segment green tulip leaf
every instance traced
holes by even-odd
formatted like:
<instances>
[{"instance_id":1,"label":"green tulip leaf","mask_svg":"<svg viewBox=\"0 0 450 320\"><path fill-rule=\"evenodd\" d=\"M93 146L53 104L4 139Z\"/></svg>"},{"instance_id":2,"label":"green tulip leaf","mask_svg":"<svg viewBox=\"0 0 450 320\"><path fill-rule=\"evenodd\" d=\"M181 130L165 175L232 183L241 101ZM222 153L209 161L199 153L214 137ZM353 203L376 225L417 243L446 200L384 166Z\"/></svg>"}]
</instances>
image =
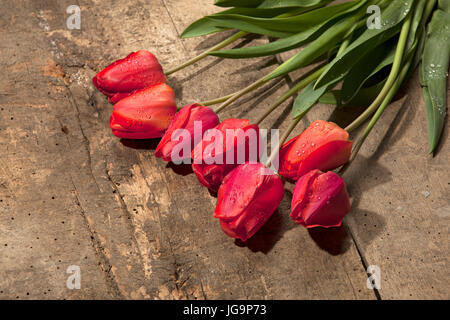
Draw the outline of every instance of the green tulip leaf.
<instances>
[{"instance_id":1,"label":"green tulip leaf","mask_svg":"<svg viewBox=\"0 0 450 320\"><path fill-rule=\"evenodd\" d=\"M217 26L217 23L207 18L213 16L218 16L226 14L244 15L244 16L264 18L272 18L284 13L288 12L293 9L287 8L264 9L242 8L234 8L226 10L201 18L190 25L185 29L181 35L182 38L187 38L200 36L231 29L227 27L221 27Z\"/></svg>"},{"instance_id":2,"label":"green tulip leaf","mask_svg":"<svg viewBox=\"0 0 450 320\"><path fill-rule=\"evenodd\" d=\"M309 111L326 91L328 87L322 87L315 90L314 87L314 82L312 82L298 95L294 102L293 109L293 118L301 117Z\"/></svg>"},{"instance_id":3,"label":"green tulip leaf","mask_svg":"<svg viewBox=\"0 0 450 320\"><path fill-rule=\"evenodd\" d=\"M424 48L421 69L421 84L423 88L427 115L428 129L430 149L430 153L434 152L442 133L445 122L447 94L447 82L450 54L450 14L440 9L435 11L429 26Z\"/></svg>"},{"instance_id":4,"label":"green tulip leaf","mask_svg":"<svg viewBox=\"0 0 450 320\"><path fill-rule=\"evenodd\" d=\"M327 5L334 0L265 0L257 7L262 8L266 8L287 7L311 7Z\"/></svg>"},{"instance_id":5,"label":"green tulip leaf","mask_svg":"<svg viewBox=\"0 0 450 320\"><path fill-rule=\"evenodd\" d=\"M450 0L439 0L438 4L439 8L440 9L445 12L449 14L450 14Z\"/></svg>"},{"instance_id":6,"label":"green tulip leaf","mask_svg":"<svg viewBox=\"0 0 450 320\"><path fill-rule=\"evenodd\" d=\"M324 94L330 91L336 84L343 79L337 79L334 83L318 88L314 88L316 83L312 82L297 96L294 102L293 109L293 118L301 117L311 109L320 99Z\"/></svg>"},{"instance_id":7,"label":"green tulip leaf","mask_svg":"<svg viewBox=\"0 0 450 320\"><path fill-rule=\"evenodd\" d=\"M388 41L372 51L354 65L346 75L342 84L341 97L343 104L350 101L359 91L367 81L369 79L384 68L393 63L395 51L395 46L392 42Z\"/></svg>"},{"instance_id":8,"label":"green tulip leaf","mask_svg":"<svg viewBox=\"0 0 450 320\"><path fill-rule=\"evenodd\" d=\"M402 22L410 12L414 0L405 0L403 1L391 1L387 7L381 11L381 28L367 29L353 42L349 46L340 56L333 60L321 76L316 83L316 87L321 87L348 73L351 68L356 64L369 52L391 38L395 35L398 34L402 26Z\"/></svg>"},{"instance_id":9,"label":"green tulip leaf","mask_svg":"<svg viewBox=\"0 0 450 320\"><path fill-rule=\"evenodd\" d=\"M210 20L218 27L223 27L241 30L242 31L269 36L271 37L282 38L292 35L294 33L291 31L285 31L275 30L272 21L273 19L255 18L247 16L242 15L230 14L226 14L218 16L209 16L206 18Z\"/></svg>"},{"instance_id":10,"label":"green tulip leaf","mask_svg":"<svg viewBox=\"0 0 450 320\"><path fill-rule=\"evenodd\" d=\"M333 104L339 106L356 106L365 107L369 106L378 95L381 91L381 90L385 83L385 80L384 80L370 87L363 88L348 102L345 105L342 100L342 90L332 90L327 92L321 96L318 102L324 104Z\"/></svg>"},{"instance_id":11,"label":"green tulip leaf","mask_svg":"<svg viewBox=\"0 0 450 320\"><path fill-rule=\"evenodd\" d=\"M265 0L214 0L214 5L222 7L238 7L255 8L262 4Z\"/></svg>"},{"instance_id":12,"label":"green tulip leaf","mask_svg":"<svg viewBox=\"0 0 450 320\"><path fill-rule=\"evenodd\" d=\"M395 54L395 49L396 39L391 39L377 47L367 54L351 68L346 76L342 86L342 96L341 96L343 104L349 103L358 92L368 80L380 71L393 63ZM417 33L420 28L425 6L428 0L418 0L415 8L411 26L407 42L407 51L406 55L408 55L410 51L416 49L415 45L416 41Z\"/></svg>"},{"instance_id":13,"label":"green tulip leaf","mask_svg":"<svg viewBox=\"0 0 450 320\"><path fill-rule=\"evenodd\" d=\"M227 30L230 28L217 27L213 21L211 21L204 17L196 21L190 25L185 29L181 35L181 38L187 38L201 36Z\"/></svg>"},{"instance_id":14,"label":"green tulip leaf","mask_svg":"<svg viewBox=\"0 0 450 320\"><path fill-rule=\"evenodd\" d=\"M351 2L340 4L319 9L294 17L297 20L305 22L309 27L303 31L291 36L272 42L262 45L236 49L215 51L209 54L216 56L227 58L247 58L258 57L276 54L282 52L297 48L317 38L323 31L323 29L327 28L330 20L335 19L355 9L355 3Z\"/></svg>"},{"instance_id":15,"label":"green tulip leaf","mask_svg":"<svg viewBox=\"0 0 450 320\"><path fill-rule=\"evenodd\" d=\"M326 5L333 0L215 0L214 5L222 7L233 7L264 8L270 8L293 7L313 7Z\"/></svg>"}]
</instances>

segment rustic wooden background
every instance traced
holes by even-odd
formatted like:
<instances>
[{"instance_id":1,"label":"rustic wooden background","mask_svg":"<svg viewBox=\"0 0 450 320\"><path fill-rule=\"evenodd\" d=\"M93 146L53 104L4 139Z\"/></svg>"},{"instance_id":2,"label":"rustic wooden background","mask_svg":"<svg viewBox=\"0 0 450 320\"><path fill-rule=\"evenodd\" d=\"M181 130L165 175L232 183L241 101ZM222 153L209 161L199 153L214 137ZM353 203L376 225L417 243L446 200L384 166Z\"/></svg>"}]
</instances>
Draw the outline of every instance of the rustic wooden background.
<instances>
[{"instance_id":1,"label":"rustic wooden background","mask_svg":"<svg viewBox=\"0 0 450 320\"><path fill-rule=\"evenodd\" d=\"M121 141L110 134L108 120L113 106L90 84L92 76L114 60L140 48L154 52L167 70L227 36L218 34L198 39L180 40L179 35L185 27L200 16L217 11L212 0L34 0L1 1L0 20L0 209L0 298L15 299L55 298L60 299L101 298L124 299L378 299L449 299L448 253L449 189L450 152L447 128L436 158L428 154L425 111L417 76L410 80L398 99L388 110L370 136L359 158L345 175L352 201L352 208L342 228L306 230L288 218L292 187L288 184L283 202L268 224L246 244L227 238L212 215L216 199L200 186L188 168L168 165L153 156L157 141ZM244 61L225 61L210 57L170 77L169 84L175 88L179 105L217 97L238 90L274 68L279 61L267 58ZM264 86L257 98L243 98L221 116L246 117L253 120L290 86L288 79ZM361 110L335 111L332 106L319 105L305 119L296 134L313 119L329 119L341 124L347 123ZM71 3L81 6L82 30L68 30L66 9ZM265 128L289 125L290 101L282 106L278 114L262 123ZM381 268L381 290L375 291L366 288L366 268L370 264ZM81 290L70 290L66 287L67 269L71 264L81 267ZM263 39L243 39L238 46L267 41Z\"/></svg>"}]
</instances>

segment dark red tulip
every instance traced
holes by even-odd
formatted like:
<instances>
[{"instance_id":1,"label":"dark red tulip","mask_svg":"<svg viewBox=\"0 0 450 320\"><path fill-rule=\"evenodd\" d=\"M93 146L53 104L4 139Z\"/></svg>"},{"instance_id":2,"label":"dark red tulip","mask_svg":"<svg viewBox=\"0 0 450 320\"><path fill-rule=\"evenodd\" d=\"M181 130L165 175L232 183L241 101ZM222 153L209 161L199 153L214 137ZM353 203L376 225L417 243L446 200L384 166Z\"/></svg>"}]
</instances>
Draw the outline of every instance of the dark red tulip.
<instances>
[{"instance_id":1,"label":"dark red tulip","mask_svg":"<svg viewBox=\"0 0 450 320\"><path fill-rule=\"evenodd\" d=\"M312 170L317 169L325 171L337 168L348 162L352 147L352 142L348 140L348 132L331 122L321 120L317 120L310 124L301 134L284 144L280 151L280 164L279 173L283 176L290 179L297 180L303 175Z\"/></svg>"},{"instance_id":2,"label":"dark red tulip","mask_svg":"<svg viewBox=\"0 0 450 320\"><path fill-rule=\"evenodd\" d=\"M294 221L308 228L319 227L336 227L340 226L344 217L350 211L350 202L344 180L338 175L331 171L324 173L319 170L312 170L300 178L295 185L291 206L291 216Z\"/></svg>"},{"instance_id":3,"label":"dark red tulip","mask_svg":"<svg viewBox=\"0 0 450 320\"><path fill-rule=\"evenodd\" d=\"M114 106L110 122L110 127L114 135L120 138L137 139L141 139L158 138L162 136L167 129L176 112L175 96L173 90L167 85L163 83L155 85L139 91L128 97L123 99Z\"/></svg>"},{"instance_id":4,"label":"dark red tulip","mask_svg":"<svg viewBox=\"0 0 450 320\"><path fill-rule=\"evenodd\" d=\"M151 53L145 50L141 50L136 52L133 52L126 57L116 61L101 71L93 78L93 82L96 88L101 92L106 95L111 103L116 103L120 100L130 95L134 92L160 83L165 83L166 79L163 70L156 57Z\"/></svg>"},{"instance_id":5,"label":"dark red tulip","mask_svg":"<svg viewBox=\"0 0 450 320\"><path fill-rule=\"evenodd\" d=\"M187 158L190 158L192 149L200 142L205 131L218 125L219 119L215 112L209 108L198 104L192 104L182 108L175 116L157 147L155 153L156 157L162 158L165 161L171 161L180 162ZM197 128L198 132L193 133L195 128Z\"/></svg>"},{"instance_id":6,"label":"dark red tulip","mask_svg":"<svg viewBox=\"0 0 450 320\"><path fill-rule=\"evenodd\" d=\"M217 205L213 216L220 219L220 224L224 232L229 236L233 238L238 238L245 241L252 237L270 218L283 198L284 190L283 183L280 177L260 163L245 163L232 170L225 178L219 189L218 194Z\"/></svg>"},{"instance_id":7,"label":"dark red tulip","mask_svg":"<svg viewBox=\"0 0 450 320\"><path fill-rule=\"evenodd\" d=\"M225 176L238 165L248 161L257 162L259 154L259 143L260 139L259 132L259 128L256 124L252 125L249 120L243 119L234 119L230 118L225 120L214 128L207 131L204 136L202 141L193 150L191 156L193 160L192 167L201 184L216 192Z\"/></svg>"}]
</instances>

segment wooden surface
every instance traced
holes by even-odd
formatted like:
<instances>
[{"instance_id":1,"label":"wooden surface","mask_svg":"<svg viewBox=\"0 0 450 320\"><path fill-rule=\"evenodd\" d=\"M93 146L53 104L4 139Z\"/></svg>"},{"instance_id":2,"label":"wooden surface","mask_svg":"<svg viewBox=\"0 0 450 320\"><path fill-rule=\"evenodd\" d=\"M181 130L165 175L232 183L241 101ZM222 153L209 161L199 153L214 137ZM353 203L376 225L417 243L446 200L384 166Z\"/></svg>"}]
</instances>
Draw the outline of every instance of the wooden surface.
<instances>
[{"instance_id":1,"label":"wooden surface","mask_svg":"<svg viewBox=\"0 0 450 320\"><path fill-rule=\"evenodd\" d=\"M308 231L288 218L292 188L289 184L280 207L265 227L245 245L225 236L212 215L216 199L200 186L188 167L173 167L152 156L158 141L121 141L110 134L108 122L112 107L91 85L92 76L112 61L138 49L146 49L155 53L167 70L222 39L226 33L198 39L180 40L178 36L187 25L202 15L216 11L212 0L119 0L111 1L89 0L2 1L0 16L0 185L0 298L17 299L53 298L62 299L216 299L220 298L255 299L448 299L448 223L450 214L449 193L450 176L448 128L444 133L438 155L432 158L428 153L425 112L417 76L410 80L402 95L388 110L370 136L358 159L345 175L352 201L352 209L341 228L328 230L317 229ZM228 61L208 58L169 77L169 84L175 88L179 105L213 98L236 91L274 68L276 61L266 58L243 61ZM245 117L253 120L289 87L286 80L263 87L255 99L245 98L232 105L221 117ZM296 130L296 135L314 118L328 119L345 125L356 115L356 110L334 112L332 106L318 105ZM73 3L81 6L82 30L67 30L65 9ZM290 101L281 107L280 112L264 122L262 127L288 126L290 114ZM70 290L66 287L67 267L78 264L81 270L81 290ZM382 288L376 292L366 287L368 265L380 266ZM246 39L240 45L267 41Z\"/></svg>"}]
</instances>

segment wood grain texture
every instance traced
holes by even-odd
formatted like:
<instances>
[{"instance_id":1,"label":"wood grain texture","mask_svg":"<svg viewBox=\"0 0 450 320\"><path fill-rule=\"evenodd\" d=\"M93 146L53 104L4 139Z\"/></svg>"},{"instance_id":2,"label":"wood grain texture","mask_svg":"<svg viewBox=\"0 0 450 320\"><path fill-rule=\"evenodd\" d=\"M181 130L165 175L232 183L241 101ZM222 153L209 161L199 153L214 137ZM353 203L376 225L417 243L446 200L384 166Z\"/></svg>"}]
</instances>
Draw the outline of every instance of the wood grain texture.
<instances>
[{"instance_id":1,"label":"wood grain texture","mask_svg":"<svg viewBox=\"0 0 450 320\"><path fill-rule=\"evenodd\" d=\"M352 210L341 229L307 231L288 218L292 188L289 184L280 207L266 226L245 244L227 238L212 215L216 199L200 186L188 166L173 167L152 156L158 141L139 141L119 140L110 133L108 122L112 107L93 87L90 78L110 62L136 50L146 49L155 53L167 70L224 38L224 33L197 39L180 40L178 36L187 25L202 15L217 11L211 1L159 0L112 1L110 6L99 0L77 1L82 10L82 30L67 30L65 25L67 0L18 1L6 6L0 14L0 65L4 75L0 80L0 250L0 298L48 298L71 299L87 298L132 299L376 299L374 292L366 287L365 265L379 265L382 272L381 298L448 298L446 267L448 262L449 173L447 131L438 157L432 158L427 155L425 119L420 89L415 78L410 82L402 98L391 107L369 139L359 159L346 175L352 199ZM256 80L276 66L277 61L267 58L238 61L220 60L210 57L168 78L180 105L213 98L233 92ZM245 97L231 106L221 117L247 117L252 121L282 93L288 89L289 80L270 83L258 91L260 95L253 99ZM311 119L320 118L344 123L357 113L333 112L332 106L318 105L297 130L297 134ZM262 126L286 128L289 122L290 102L286 102ZM66 268L70 265L80 265L82 274L82 290L68 290ZM242 46L267 40L249 38L237 43Z\"/></svg>"}]
</instances>

